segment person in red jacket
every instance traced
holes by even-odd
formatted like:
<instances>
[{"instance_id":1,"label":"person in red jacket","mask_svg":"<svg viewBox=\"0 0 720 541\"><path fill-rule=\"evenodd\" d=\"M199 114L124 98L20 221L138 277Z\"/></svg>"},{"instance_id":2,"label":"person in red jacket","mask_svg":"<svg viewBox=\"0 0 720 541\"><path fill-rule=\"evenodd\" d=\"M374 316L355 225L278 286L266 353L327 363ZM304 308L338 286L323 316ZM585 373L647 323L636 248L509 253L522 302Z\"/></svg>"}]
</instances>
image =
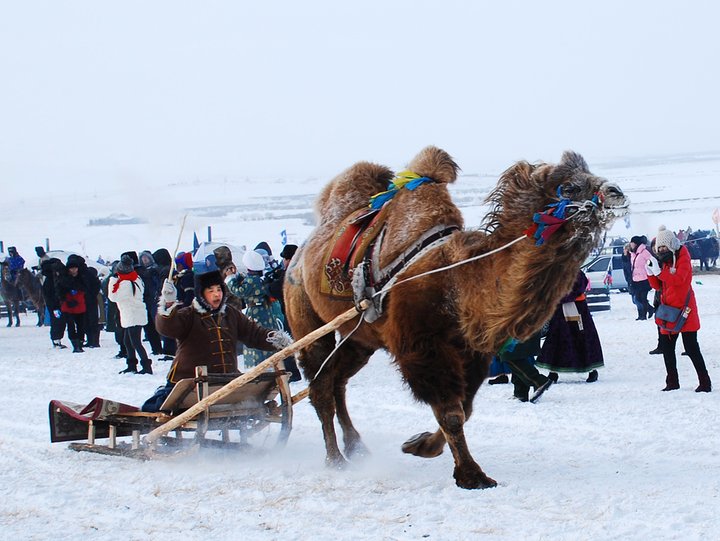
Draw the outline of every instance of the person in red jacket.
<instances>
[{"instance_id":1,"label":"person in red jacket","mask_svg":"<svg viewBox=\"0 0 720 541\"><path fill-rule=\"evenodd\" d=\"M678 335L682 336L683 345L697 373L699 382L696 392L711 392L711 381L697 339L697 333L700 328L700 321L694 292L692 288L692 269L690 255L687 249L681 245L674 233L661 226L656 237L656 246L657 260L652 256L646 264L649 283L655 289L661 291L661 304L680 309L680 320L668 321L661 318L662 313L656 313L655 321L660 328L660 343L667 373L665 391L679 389L679 383L675 350Z\"/></svg>"}]
</instances>

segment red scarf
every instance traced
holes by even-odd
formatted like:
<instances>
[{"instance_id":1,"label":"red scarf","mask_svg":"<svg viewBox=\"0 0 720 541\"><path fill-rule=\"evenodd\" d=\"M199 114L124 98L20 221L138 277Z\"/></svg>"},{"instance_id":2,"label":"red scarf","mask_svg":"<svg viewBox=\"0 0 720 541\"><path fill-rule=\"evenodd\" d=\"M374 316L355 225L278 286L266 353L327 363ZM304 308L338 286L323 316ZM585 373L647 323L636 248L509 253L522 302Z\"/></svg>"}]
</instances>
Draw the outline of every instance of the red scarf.
<instances>
[{"instance_id":1,"label":"red scarf","mask_svg":"<svg viewBox=\"0 0 720 541\"><path fill-rule=\"evenodd\" d=\"M134 269L132 272L124 274L122 273L118 273L118 278L117 282L113 285L112 292L116 293L119 287L120 283L124 280L128 281L133 282L138 279L138 274Z\"/></svg>"}]
</instances>

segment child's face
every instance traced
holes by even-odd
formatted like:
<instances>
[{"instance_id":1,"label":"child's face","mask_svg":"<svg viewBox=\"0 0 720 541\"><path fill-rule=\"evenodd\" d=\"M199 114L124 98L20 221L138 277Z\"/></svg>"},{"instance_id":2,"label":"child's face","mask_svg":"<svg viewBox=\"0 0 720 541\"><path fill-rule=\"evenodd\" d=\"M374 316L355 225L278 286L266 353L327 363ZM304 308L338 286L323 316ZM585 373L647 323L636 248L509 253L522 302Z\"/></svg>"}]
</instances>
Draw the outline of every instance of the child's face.
<instances>
[{"instance_id":1,"label":"child's face","mask_svg":"<svg viewBox=\"0 0 720 541\"><path fill-rule=\"evenodd\" d=\"M203 290L203 298L213 310L218 308L222 301L223 296L223 292L221 286L217 285L213 285Z\"/></svg>"}]
</instances>

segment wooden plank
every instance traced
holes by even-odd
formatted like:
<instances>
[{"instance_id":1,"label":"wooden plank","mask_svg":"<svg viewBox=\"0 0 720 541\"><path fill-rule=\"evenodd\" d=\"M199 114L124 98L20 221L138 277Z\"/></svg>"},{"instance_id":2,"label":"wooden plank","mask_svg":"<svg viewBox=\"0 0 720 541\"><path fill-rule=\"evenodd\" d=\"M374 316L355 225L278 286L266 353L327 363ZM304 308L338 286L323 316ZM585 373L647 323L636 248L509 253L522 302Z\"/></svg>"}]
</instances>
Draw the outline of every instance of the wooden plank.
<instances>
[{"instance_id":1,"label":"wooden plank","mask_svg":"<svg viewBox=\"0 0 720 541\"><path fill-rule=\"evenodd\" d=\"M200 414L211 405L226 397L236 389L246 384L268 369L273 368L277 371L277 364L281 361L314 342L321 337L333 332L344 324L362 314L354 306L326 324L298 340L288 347L276 353L247 372L232 381L216 392L204 398L186 411L147 434L145 438L146 443L151 444L165 434ZM370 305L370 301L361 301L361 310L365 309Z\"/></svg>"}]
</instances>

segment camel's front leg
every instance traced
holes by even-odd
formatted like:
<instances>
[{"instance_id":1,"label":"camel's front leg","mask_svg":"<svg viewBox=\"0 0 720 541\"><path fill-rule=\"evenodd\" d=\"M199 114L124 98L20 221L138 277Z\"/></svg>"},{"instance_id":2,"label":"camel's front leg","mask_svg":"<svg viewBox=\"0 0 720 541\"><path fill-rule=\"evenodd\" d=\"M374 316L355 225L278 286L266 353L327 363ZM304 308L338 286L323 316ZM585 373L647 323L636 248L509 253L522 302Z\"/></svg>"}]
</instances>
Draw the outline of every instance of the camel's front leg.
<instances>
[{"instance_id":1,"label":"camel's front leg","mask_svg":"<svg viewBox=\"0 0 720 541\"><path fill-rule=\"evenodd\" d=\"M462 405L459 401L456 405L447 405L433 406L433 411L453 455L455 463L454 476L457 485L462 488L472 489L493 487L497 485L496 481L486 475L474 460L469 451L465 437L463 427L465 419Z\"/></svg>"},{"instance_id":2,"label":"camel's front leg","mask_svg":"<svg viewBox=\"0 0 720 541\"><path fill-rule=\"evenodd\" d=\"M347 466L347 462L340 451L338 445L334 426L335 406L331 383L321 374L319 378L310 383L309 389L309 397L321 422L326 450L326 465L337 468L343 468Z\"/></svg>"}]
</instances>

